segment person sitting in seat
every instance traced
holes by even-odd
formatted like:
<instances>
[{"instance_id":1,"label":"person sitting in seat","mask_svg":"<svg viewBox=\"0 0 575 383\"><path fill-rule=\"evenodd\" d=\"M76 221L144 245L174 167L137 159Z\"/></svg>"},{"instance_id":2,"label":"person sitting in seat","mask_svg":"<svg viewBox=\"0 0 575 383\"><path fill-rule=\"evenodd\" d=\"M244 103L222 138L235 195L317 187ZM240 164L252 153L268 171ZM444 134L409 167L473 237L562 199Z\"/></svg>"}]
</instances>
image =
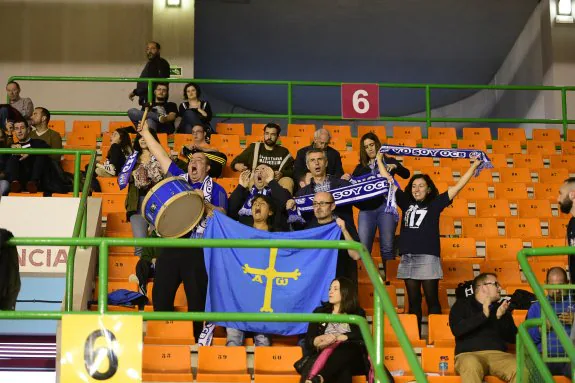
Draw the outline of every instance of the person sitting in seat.
<instances>
[{"instance_id":1,"label":"person sitting in seat","mask_svg":"<svg viewBox=\"0 0 575 383\"><path fill-rule=\"evenodd\" d=\"M179 133L193 133L192 130L195 126L201 126L204 128L208 142L212 131L210 126L210 122L212 118L212 110L209 102L204 100L200 99L202 92L198 84L193 83L189 83L184 86L183 96L186 101L182 102L179 107L179 114L182 119L178 128Z\"/></svg>"},{"instance_id":2,"label":"person sitting in seat","mask_svg":"<svg viewBox=\"0 0 575 383\"><path fill-rule=\"evenodd\" d=\"M29 123L33 113L34 109L34 105L31 99L26 97L20 97L21 89L19 83L14 81L10 81L6 86L7 95L11 106L20 112L20 113Z\"/></svg>"},{"instance_id":3,"label":"person sitting in seat","mask_svg":"<svg viewBox=\"0 0 575 383\"><path fill-rule=\"evenodd\" d=\"M132 154L133 150L129 133L124 129L118 129L111 134L111 145L104 163L96 163L96 174L101 177L115 177L121 170L125 163L127 158Z\"/></svg>"},{"instance_id":4,"label":"person sitting in seat","mask_svg":"<svg viewBox=\"0 0 575 383\"><path fill-rule=\"evenodd\" d=\"M31 138L35 139L39 139L45 142L51 149L62 149L62 139L59 133L52 129L50 129L48 125L51 117L50 111L43 107L38 107L34 109L31 118L31 122L34 129L31 133ZM62 155L60 154L49 155L53 161L59 163Z\"/></svg>"},{"instance_id":5,"label":"person sitting in seat","mask_svg":"<svg viewBox=\"0 0 575 383\"><path fill-rule=\"evenodd\" d=\"M282 187L274 177L274 171L267 165L262 164L257 166L253 173L249 170L245 170L240 174L239 183L230 196L229 203L228 215L232 218L246 225L252 226L253 222L252 209L253 202L257 196L262 195L267 196L272 201L275 214L274 213L273 225L276 231L282 231L287 230L287 215L285 208L287 200L291 198L289 191Z\"/></svg>"},{"instance_id":6,"label":"person sitting in seat","mask_svg":"<svg viewBox=\"0 0 575 383\"><path fill-rule=\"evenodd\" d=\"M147 116L147 120L149 128L159 133L173 134L175 130L174 120L176 120L178 111L176 104L168 101L169 95L169 91L168 84L158 83L155 88L154 93L155 98L153 103ZM145 112L136 108L132 108L128 110L128 115L134 126L138 126Z\"/></svg>"}]
</instances>

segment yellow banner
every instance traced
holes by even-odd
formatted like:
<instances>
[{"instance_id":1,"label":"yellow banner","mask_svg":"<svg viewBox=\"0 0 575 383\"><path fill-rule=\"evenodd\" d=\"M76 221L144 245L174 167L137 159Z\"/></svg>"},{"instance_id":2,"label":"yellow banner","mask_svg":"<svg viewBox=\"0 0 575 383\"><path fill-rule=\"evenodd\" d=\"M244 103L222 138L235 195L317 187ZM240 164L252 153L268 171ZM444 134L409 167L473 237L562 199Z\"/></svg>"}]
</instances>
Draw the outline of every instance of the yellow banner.
<instances>
[{"instance_id":1,"label":"yellow banner","mask_svg":"<svg viewBox=\"0 0 575 383\"><path fill-rule=\"evenodd\" d=\"M62 337L60 358L61 370L61 382L71 383L76 382L104 382L109 383L142 382L142 316L86 315L62 315Z\"/></svg>"}]
</instances>

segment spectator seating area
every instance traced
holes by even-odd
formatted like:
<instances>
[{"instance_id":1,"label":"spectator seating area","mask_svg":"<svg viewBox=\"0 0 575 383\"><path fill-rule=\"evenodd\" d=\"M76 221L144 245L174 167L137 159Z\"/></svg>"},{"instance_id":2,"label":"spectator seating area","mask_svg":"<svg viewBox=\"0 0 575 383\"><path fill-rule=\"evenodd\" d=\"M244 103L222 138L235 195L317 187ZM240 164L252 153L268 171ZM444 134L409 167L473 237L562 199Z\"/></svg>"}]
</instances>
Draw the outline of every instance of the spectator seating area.
<instances>
[{"instance_id":1,"label":"spectator seating area","mask_svg":"<svg viewBox=\"0 0 575 383\"><path fill-rule=\"evenodd\" d=\"M359 160L359 137L369 131L375 132L383 143L393 145L477 149L487 151L495 168L484 172L470 182L441 217L441 242L444 277L440 284L440 299L444 314L428 316L424 302L424 339L420 339L415 315L403 314L408 312L403 282L396 278L398 260L388 262L385 278L388 292L426 372L437 373L440 356L448 356L448 376L434 378L430 381L459 382L461 378L454 376L454 339L448 325L449 308L454 300L454 289L460 282L471 279L480 272L496 272L505 294L511 294L518 288L530 290L516 259L517 252L524 247L564 246L566 226L569 218L559 212L556 200L560 184L575 172L575 130L569 132L567 141L563 141L559 130L535 129L531 138L527 138L524 130L519 128L499 128L494 138L489 128L463 128L461 137L451 127L430 127L426 138L419 127L357 126L355 137L349 125L322 125L332 133L331 145L341 153L344 170L351 173ZM295 338L275 338L272 348L254 348L250 340L246 339L246 347L221 347L225 342L225 333L220 327L215 331L214 346L199 348L193 344L192 323L163 321L147 323L144 341L144 381L193 381L192 366L197 382L250 382L252 373L255 382L298 382L299 378L293 370L293 362L301 357L301 349L297 347ZM219 183L230 193L237 186L238 176L229 166L230 161L252 142L261 140L264 124L253 124L249 136L243 123L217 124L217 134L212 135L211 145L228 155L228 164ZM65 137L65 147L99 149L104 157L109 147L110 132L131 122L112 121L103 133L101 121L75 121L72 127L66 127L63 121L52 120L49 125ZM126 221L124 207L125 191L119 191L115 178L100 178L101 193L94 193L94 197L102 197L106 237L131 237L130 223ZM466 161L458 160L409 157L401 160L412 173L429 173L441 192L456 181L468 166ZM122 288L137 290L137 285L127 281L137 261L132 248L111 248L109 263L109 292ZM385 326L385 365L392 371L403 371L403 377L397 377L396 382L409 381L410 369L387 320ZM289 124L280 137L280 142L295 156L298 149L311 143L316 124ZM360 263L359 268L360 302L370 315L373 311L373 287ZM567 258L563 256L536 259L531 262L538 279L542 282L548 269L553 266L567 267ZM177 134L170 136L159 134L162 145L176 155L191 139L191 135ZM176 300L176 310L187 310L185 294L181 285ZM378 242L373 245L372 258L377 266L382 266ZM67 171L73 172L73 158L65 158L62 163ZM514 318L517 324L524 320L526 312L514 311ZM150 300L154 281L149 281L148 296ZM364 377L355 377L354 382L365 382ZM399 179L400 185L404 188L408 180ZM112 306L112 310L131 310ZM488 382L500 381L489 376ZM144 310L153 310L150 303Z\"/></svg>"}]
</instances>

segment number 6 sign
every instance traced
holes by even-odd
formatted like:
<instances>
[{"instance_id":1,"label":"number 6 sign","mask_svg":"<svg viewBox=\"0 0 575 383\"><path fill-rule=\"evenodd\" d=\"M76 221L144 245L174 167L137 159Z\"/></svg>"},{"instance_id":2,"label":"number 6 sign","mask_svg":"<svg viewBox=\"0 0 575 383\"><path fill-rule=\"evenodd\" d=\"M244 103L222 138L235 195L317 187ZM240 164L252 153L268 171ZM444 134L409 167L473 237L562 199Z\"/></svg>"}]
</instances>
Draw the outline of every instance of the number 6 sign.
<instances>
[{"instance_id":1,"label":"number 6 sign","mask_svg":"<svg viewBox=\"0 0 575 383\"><path fill-rule=\"evenodd\" d=\"M375 119L379 118L379 86L376 84L341 84L342 119Z\"/></svg>"}]
</instances>

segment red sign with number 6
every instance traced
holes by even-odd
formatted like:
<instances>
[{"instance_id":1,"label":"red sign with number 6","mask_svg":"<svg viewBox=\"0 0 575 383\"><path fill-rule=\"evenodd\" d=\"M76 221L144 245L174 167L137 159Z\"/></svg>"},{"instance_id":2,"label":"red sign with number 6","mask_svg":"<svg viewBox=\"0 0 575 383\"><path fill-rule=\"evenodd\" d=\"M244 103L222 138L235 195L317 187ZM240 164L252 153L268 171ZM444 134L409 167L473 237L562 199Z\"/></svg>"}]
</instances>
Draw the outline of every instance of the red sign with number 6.
<instances>
[{"instance_id":1,"label":"red sign with number 6","mask_svg":"<svg viewBox=\"0 0 575 383\"><path fill-rule=\"evenodd\" d=\"M379 88L377 84L342 84L341 88L342 118L347 119L375 119L379 118Z\"/></svg>"}]
</instances>

